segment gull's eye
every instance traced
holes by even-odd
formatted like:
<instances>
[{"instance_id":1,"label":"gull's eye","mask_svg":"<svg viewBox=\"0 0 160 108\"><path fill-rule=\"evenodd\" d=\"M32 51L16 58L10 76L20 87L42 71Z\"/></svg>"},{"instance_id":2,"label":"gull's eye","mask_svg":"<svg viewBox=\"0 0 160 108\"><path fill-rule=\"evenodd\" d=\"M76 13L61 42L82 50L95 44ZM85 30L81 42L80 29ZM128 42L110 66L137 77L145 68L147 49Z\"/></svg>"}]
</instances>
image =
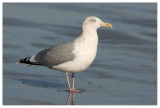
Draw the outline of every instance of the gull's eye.
<instances>
[{"instance_id":1,"label":"gull's eye","mask_svg":"<svg viewBox=\"0 0 160 108\"><path fill-rule=\"evenodd\" d=\"M96 20L94 19L89 19L91 20L89 21L96 22Z\"/></svg>"}]
</instances>

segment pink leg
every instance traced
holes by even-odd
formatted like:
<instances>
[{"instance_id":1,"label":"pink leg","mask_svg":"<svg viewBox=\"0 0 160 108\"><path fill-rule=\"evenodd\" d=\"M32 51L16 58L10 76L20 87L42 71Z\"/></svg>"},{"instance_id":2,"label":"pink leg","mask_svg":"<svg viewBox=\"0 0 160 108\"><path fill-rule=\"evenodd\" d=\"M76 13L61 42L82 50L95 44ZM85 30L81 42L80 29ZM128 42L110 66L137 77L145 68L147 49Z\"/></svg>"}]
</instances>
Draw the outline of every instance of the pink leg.
<instances>
[{"instance_id":1,"label":"pink leg","mask_svg":"<svg viewBox=\"0 0 160 108\"><path fill-rule=\"evenodd\" d=\"M74 89L74 73L72 73L72 89Z\"/></svg>"},{"instance_id":2,"label":"pink leg","mask_svg":"<svg viewBox=\"0 0 160 108\"><path fill-rule=\"evenodd\" d=\"M74 88L74 73L72 73L72 90L71 88L70 92L75 92L79 93L83 91L82 90L78 90Z\"/></svg>"},{"instance_id":3,"label":"pink leg","mask_svg":"<svg viewBox=\"0 0 160 108\"><path fill-rule=\"evenodd\" d=\"M69 81L68 73L66 71L66 78L69 89L70 91L71 89Z\"/></svg>"}]
</instances>

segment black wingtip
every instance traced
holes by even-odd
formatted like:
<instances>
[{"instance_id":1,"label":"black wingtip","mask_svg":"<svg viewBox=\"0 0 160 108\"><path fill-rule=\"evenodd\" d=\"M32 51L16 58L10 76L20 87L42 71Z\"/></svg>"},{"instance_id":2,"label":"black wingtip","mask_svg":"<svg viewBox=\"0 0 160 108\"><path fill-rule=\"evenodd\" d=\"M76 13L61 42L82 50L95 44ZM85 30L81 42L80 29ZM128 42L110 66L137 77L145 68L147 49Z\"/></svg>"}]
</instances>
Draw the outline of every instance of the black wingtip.
<instances>
[{"instance_id":1,"label":"black wingtip","mask_svg":"<svg viewBox=\"0 0 160 108\"><path fill-rule=\"evenodd\" d=\"M31 62L30 59L32 57L25 57L27 58L20 59L19 62L15 63L17 64L21 63L28 64L25 66L34 65L41 65L37 62Z\"/></svg>"},{"instance_id":2,"label":"black wingtip","mask_svg":"<svg viewBox=\"0 0 160 108\"><path fill-rule=\"evenodd\" d=\"M20 59L19 62L21 63L30 64L30 60L29 62L30 57L25 57L27 58Z\"/></svg>"}]
</instances>

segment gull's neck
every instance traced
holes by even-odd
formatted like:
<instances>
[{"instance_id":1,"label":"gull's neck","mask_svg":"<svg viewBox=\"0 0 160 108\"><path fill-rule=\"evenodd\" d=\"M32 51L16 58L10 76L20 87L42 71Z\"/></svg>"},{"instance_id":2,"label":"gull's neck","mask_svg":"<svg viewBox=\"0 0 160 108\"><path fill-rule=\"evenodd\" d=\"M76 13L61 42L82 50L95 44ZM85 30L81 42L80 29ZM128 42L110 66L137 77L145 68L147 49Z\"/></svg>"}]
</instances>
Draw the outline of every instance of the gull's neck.
<instances>
[{"instance_id":1,"label":"gull's neck","mask_svg":"<svg viewBox=\"0 0 160 108\"><path fill-rule=\"evenodd\" d=\"M92 37L96 36L97 38L97 28L87 27L88 26L83 26L82 29L82 35L80 36L85 37Z\"/></svg>"}]
</instances>

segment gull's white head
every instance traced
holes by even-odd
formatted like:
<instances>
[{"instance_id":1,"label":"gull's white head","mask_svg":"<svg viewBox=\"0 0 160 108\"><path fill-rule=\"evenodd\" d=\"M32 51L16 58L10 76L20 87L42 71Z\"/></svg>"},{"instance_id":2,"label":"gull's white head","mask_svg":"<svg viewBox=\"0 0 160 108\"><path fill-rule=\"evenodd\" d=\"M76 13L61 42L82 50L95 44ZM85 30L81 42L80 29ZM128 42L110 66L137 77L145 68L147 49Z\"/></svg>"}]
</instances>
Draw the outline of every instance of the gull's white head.
<instances>
[{"instance_id":1,"label":"gull's white head","mask_svg":"<svg viewBox=\"0 0 160 108\"><path fill-rule=\"evenodd\" d=\"M102 26L109 28L112 28L112 25L110 23L106 23L102 21L97 17L93 16L89 16L88 18L87 16L83 23L83 28L87 28L85 27L92 29L90 28L94 29L97 29Z\"/></svg>"}]
</instances>

